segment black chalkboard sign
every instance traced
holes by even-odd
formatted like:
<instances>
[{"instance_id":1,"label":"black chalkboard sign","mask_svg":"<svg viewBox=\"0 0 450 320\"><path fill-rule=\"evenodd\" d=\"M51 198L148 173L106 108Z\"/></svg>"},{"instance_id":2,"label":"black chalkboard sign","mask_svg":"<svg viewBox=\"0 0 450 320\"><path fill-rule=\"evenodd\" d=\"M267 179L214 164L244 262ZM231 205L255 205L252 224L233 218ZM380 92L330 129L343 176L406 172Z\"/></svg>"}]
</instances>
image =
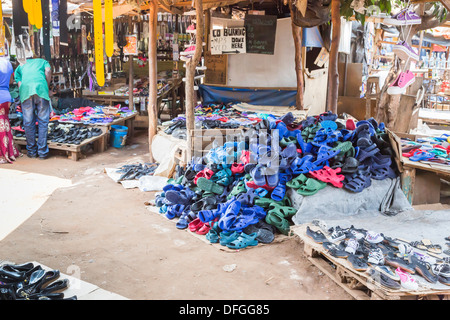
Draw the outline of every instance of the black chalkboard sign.
<instances>
[{"instance_id":1,"label":"black chalkboard sign","mask_svg":"<svg viewBox=\"0 0 450 320\"><path fill-rule=\"evenodd\" d=\"M274 55L275 38L277 23L277 16L269 15L246 15L244 25L246 29L246 53L250 53L267 54Z\"/></svg>"}]
</instances>

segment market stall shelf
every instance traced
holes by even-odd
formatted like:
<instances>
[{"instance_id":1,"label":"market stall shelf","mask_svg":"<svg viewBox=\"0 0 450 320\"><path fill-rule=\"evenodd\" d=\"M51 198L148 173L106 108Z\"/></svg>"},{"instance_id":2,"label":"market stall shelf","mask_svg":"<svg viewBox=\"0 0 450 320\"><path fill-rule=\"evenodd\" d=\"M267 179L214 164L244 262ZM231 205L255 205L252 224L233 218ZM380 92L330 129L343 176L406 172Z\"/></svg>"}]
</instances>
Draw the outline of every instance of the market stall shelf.
<instances>
[{"instance_id":1,"label":"market stall shelf","mask_svg":"<svg viewBox=\"0 0 450 320\"><path fill-rule=\"evenodd\" d=\"M450 295L450 290L429 289L421 288L415 291L408 291L404 288L396 290L387 288L376 282L368 273L355 270L347 259L333 257L323 248L322 244L317 243L307 236L306 232L307 227L316 228L311 224L302 224L290 228L304 245L304 252L308 260L348 293L356 300L405 300L428 299L438 299L438 296L443 296L448 298Z\"/></svg>"},{"instance_id":2,"label":"market stall shelf","mask_svg":"<svg viewBox=\"0 0 450 320\"><path fill-rule=\"evenodd\" d=\"M94 147L94 152L102 152L106 150L106 144L107 132L105 131L99 135L85 140L78 145L65 143L60 143L48 141L48 145L49 149L59 150L66 151L72 160L77 161L80 159L81 153L82 148L92 142ZM26 138L22 137L14 137L14 142L20 146L26 146Z\"/></svg>"}]
</instances>

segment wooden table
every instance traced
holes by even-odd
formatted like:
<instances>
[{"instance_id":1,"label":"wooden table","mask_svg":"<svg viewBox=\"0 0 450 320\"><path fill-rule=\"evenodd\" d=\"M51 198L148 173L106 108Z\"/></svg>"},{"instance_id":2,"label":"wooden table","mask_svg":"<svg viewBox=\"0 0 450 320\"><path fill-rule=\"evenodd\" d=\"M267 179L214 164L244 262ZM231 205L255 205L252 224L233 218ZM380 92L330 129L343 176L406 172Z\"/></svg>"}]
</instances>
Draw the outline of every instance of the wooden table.
<instances>
[{"instance_id":1,"label":"wooden table","mask_svg":"<svg viewBox=\"0 0 450 320\"><path fill-rule=\"evenodd\" d=\"M102 152L106 149L105 145L107 134L106 130L103 133L97 136L87 139L83 141L78 145L65 143L60 143L48 141L48 145L49 149L61 150L67 152L72 160L77 161L79 160L81 153L81 148L86 145L90 143L94 143L94 152ZM17 145L22 146L26 146L27 142L25 137L14 137L14 141Z\"/></svg>"}]
</instances>

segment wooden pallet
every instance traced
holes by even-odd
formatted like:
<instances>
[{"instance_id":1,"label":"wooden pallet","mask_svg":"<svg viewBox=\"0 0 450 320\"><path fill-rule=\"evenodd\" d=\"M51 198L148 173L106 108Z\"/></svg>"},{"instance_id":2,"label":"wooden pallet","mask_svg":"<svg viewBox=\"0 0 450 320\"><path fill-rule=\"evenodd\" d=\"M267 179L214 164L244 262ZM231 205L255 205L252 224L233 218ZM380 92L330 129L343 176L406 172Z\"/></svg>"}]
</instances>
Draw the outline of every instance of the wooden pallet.
<instances>
[{"instance_id":1,"label":"wooden pallet","mask_svg":"<svg viewBox=\"0 0 450 320\"><path fill-rule=\"evenodd\" d=\"M356 300L407 300L430 299L439 299L439 296L445 296L446 299L450 299L450 288L447 290L420 289L417 291L409 292L404 289L397 290L393 290L382 286L370 277L368 273L355 270L350 263L346 259L336 258L328 254L321 244L314 242L311 238L306 235L306 227L309 226L313 230L318 230L318 228L310 224L305 224L291 227L292 232L304 243L304 252L308 260L341 287Z\"/></svg>"},{"instance_id":2,"label":"wooden pallet","mask_svg":"<svg viewBox=\"0 0 450 320\"><path fill-rule=\"evenodd\" d=\"M101 134L85 140L78 145L65 143L59 143L48 141L48 145L49 149L61 150L67 152L72 160L77 161L80 159L82 147L90 143L94 143L94 152L102 152L106 150L106 144L107 132L104 132ZM14 137L14 141L17 145L22 146L26 146L26 137Z\"/></svg>"}]
</instances>

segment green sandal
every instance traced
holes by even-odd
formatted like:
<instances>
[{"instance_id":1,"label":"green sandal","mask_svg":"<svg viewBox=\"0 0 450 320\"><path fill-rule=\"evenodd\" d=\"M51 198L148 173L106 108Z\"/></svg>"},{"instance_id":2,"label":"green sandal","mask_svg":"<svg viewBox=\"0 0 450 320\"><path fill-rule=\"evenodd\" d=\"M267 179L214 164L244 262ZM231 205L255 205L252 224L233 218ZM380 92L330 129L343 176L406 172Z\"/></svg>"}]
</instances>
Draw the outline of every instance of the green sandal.
<instances>
[{"instance_id":1,"label":"green sandal","mask_svg":"<svg viewBox=\"0 0 450 320\"><path fill-rule=\"evenodd\" d=\"M221 233L220 231L219 238L220 238L219 243L224 246L225 246L238 238L240 234L238 232L234 231L222 231Z\"/></svg>"},{"instance_id":2,"label":"green sandal","mask_svg":"<svg viewBox=\"0 0 450 320\"><path fill-rule=\"evenodd\" d=\"M224 189L224 187L206 178L202 177L199 177L197 181L197 186L201 189L205 191L208 191L217 194L221 195L223 193Z\"/></svg>"},{"instance_id":3,"label":"green sandal","mask_svg":"<svg viewBox=\"0 0 450 320\"><path fill-rule=\"evenodd\" d=\"M317 193L320 190L326 187L327 183L312 178L308 178L308 179L305 184L296 190L298 194L305 196L313 195Z\"/></svg>"},{"instance_id":4,"label":"green sandal","mask_svg":"<svg viewBox=\"0 0 450 320\"><path fill-rule=\"evenodd\" d=\"M266 215L265 220L268 224L272 225L278 229L281 233L285 235L289 235L290 231L290 226L288 221L284 218L280 216L275 212L271 212Z\"/></svg>"},{"instance_id":5,"label":"green sandal","mask_svg":"<svg viewBox=\"0 0 450 320\"><path fill-rule=\"evenodd\" d=\"M241 249L245 248L249 246L254 246L258 245L258 241L256 240L257 234L256 232L252 233L248 235L243 232L238 236L238 238L231 242L226 245L228 248L233 249Z\"/></svg>"},{"instance_id":6,"label":"green sandal","mask_svg":"<svg viewBox=\"0 0 450 320\"><path fill-rule=\"evenodd\" d=\"M259 199L255 199L255 205L265 208L266 208L270 207L268 206L274 203L276 204L278 202L270 198L257 198Z\"/></svg>"},{"instance_id":7,"label":"green sandal","mask_svg":"<svg viewBox=\"0 0 450 320\"><path fill-rule=\"evenodd\" d=\"M293 189L297 189L304 185L308 178L304 174L300 174L295 178L291 180L286 183L286 186L291 188Z\"/></svg>"},{"instance_id":8,"label":"green sandal","mask_svg":"<svg viewBox=\"0 0 450 320\"><path fill-rule=\"evenodd\" d=\"M295 208L288 206L283 206L277 203L273 203L269 205L269 211L267 212L274 212L278 214L284 218L290 217L296 214L297 210Z\"/></svg>"}]
</instances>

